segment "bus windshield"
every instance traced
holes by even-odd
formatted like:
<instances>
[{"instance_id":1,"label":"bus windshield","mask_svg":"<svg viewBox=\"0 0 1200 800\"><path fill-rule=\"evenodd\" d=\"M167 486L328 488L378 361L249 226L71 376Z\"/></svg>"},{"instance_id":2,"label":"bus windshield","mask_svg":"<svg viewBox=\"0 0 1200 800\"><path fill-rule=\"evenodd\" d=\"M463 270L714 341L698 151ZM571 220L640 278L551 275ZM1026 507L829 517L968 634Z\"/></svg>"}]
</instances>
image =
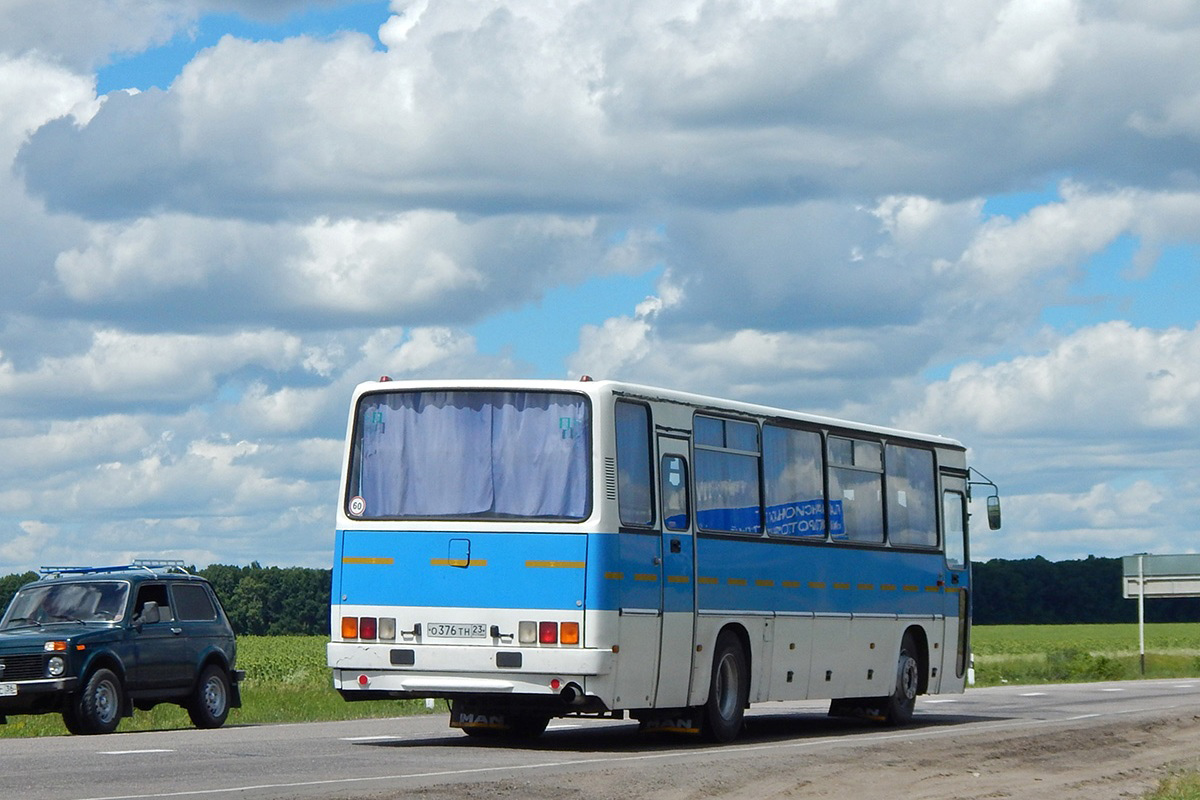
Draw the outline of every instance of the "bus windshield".
<instances>
[{"instance_id":1,"label":"bus windshield","mask_svg":"<svg viewBox=\"0 0 1200 800\"><path fill-rule=\"evenodd\" d=\"M418 390L374 393L362 396L356 413L346 505L347 514L358 519L449 518L583 520L590 514L590 413L586 396L566 393L511 391L438 391Z\"/></svg>"}]
</instances>

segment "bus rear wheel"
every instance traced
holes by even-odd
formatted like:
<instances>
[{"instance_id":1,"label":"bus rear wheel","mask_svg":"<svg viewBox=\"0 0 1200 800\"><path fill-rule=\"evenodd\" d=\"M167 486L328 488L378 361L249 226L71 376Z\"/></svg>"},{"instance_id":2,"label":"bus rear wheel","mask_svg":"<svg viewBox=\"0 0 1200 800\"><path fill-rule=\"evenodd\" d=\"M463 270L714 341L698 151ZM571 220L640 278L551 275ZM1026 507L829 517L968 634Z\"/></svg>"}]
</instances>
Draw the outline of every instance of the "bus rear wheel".
<instances>
[{"instance_id":1,"label":"bus rear wheel","mask_svg":"<svg viewBox=\"0 0 1200 800\"><path fill-rule=\"evenodd\" d=\"M749 679L747 659L739 638L730 631L723 631L718 637L716 644L708 698L703 709L703 736L710 741L722 743L731 741L740 733L744 720L744 712L748 701Z\"/></svg>"}]
</instances>

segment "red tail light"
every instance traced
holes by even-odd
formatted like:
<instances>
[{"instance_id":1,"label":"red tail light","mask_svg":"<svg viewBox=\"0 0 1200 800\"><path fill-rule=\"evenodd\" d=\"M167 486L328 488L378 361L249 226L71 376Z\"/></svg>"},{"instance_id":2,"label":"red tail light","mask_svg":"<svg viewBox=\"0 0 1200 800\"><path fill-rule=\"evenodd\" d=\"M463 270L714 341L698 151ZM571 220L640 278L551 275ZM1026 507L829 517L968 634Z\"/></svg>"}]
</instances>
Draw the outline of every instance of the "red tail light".
<instances>
[{"instance_id":1,"label":"red tail light","mask_svg":"<svg viewBox=\"0 0 1200 800\"><path fill-rule=\"evenodd\" d=\"M554 622L539 622L539 642L543 644L555 644L558 640L558 625Z\"/></svg>"}]
</instances>

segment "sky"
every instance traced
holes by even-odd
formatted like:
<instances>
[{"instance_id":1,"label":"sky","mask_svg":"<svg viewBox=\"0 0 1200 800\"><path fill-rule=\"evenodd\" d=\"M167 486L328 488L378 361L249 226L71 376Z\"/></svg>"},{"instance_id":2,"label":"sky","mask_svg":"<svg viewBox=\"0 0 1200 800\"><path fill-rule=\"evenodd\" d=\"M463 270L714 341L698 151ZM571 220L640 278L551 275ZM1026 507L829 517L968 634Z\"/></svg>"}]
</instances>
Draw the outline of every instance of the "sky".
<instances>
[{"instance_id":1,"label":"sky","mask_svg":"<svg viewBox=\"0 0 1200 800\"><path fill-rule=\"evenodd\" d=\"M1186 0L975 0L389 0L0 0L0 575L48 564L115 563L145 555L193 562L329 567L349 394L359 381L392 378L617 378L947 435L967 444L972 464L1001 487L1004 529L974 525L973 559L1196 553L1200 500L1200 6Z\"/></svg>"}]
</instances>

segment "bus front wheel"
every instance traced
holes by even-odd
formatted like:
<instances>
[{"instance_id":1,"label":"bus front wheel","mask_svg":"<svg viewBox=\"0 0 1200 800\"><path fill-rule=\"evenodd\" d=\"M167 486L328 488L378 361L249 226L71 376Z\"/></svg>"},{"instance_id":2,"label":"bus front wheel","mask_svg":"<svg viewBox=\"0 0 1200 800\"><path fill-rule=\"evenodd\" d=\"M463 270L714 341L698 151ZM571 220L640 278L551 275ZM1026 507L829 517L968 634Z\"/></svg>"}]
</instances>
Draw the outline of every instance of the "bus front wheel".
<instances>
[{"instance_id":1,"label":"bus front wheel","mask_svg":"<svg viewBox=\"0 0 1200 800\"><path fill-rule=\"evenodd\" d=\"M749 685L748 663L742 644L732 631L723 631L717 638L708 698L703 710L703 734L708 740L722 743L731 741L740 733L744 719L744 711L748 701Z\"/></svg>"},{"instance_id":2,"label":"bus front wheel","mask_svg":"<svg viewBox=\"0 0 1200 800\"><path fill-rule=\"evenodd\" d=\"M884 717L887 724L899 726L906 724L912 720L920 679L919 664L917 660L916 640L911 633L906 633L903 637L897 663L896 684L893 692L887 699Z\"/></svg>"}]
</instances>

